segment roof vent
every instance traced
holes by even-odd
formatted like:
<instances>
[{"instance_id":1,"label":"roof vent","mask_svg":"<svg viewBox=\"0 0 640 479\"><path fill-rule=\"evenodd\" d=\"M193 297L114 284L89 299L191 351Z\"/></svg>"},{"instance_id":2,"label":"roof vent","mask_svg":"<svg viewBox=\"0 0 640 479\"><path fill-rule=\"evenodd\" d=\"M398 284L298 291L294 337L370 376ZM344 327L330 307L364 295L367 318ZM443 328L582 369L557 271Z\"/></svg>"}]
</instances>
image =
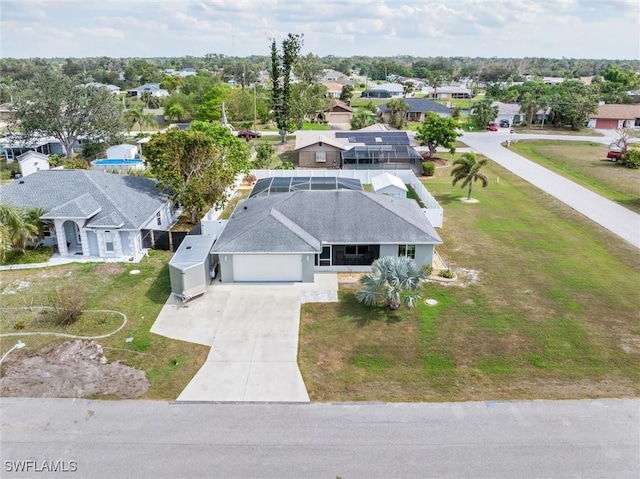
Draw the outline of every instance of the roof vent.
<instances>
[{"instance_id":1,"label":"roof vent","mask_svg":"<svg viewBox=\"0 0 640 479\"><path fill-rule=\"evenodd\" d=\"M247 206L244 206L243 209L246 210L248 209Z\"/></svg>"},{"instance_id":2,"label":"roof vent","mask_svg":"<svg viewBox=\"0 0 640 479\"><path fill-rule=\"evenodd\" d=\"M20 180L19 183L20 184L24 184L24 180Z\"/></svg>"},{"instance_id":3,"label":"roof vent","mask_svg":"<svg viewBox=\"0 0 640 479\"><path fill-rule=\"evenodd\" d=\"M184 249L189 250L193 247L191 246L185 246L187 247Z\"/></svg>"}]
</instances>

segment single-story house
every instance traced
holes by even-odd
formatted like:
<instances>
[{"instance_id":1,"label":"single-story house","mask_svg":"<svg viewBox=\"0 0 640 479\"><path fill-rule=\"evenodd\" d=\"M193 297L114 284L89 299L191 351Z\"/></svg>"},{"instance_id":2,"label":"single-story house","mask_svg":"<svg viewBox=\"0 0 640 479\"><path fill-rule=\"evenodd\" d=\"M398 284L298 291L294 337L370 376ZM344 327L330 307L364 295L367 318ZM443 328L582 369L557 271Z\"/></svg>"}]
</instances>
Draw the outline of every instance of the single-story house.
<instances>
[{"instance_id":1,"label":"single-story house","mask_svg":"<svg viewBox=\"0 0 640 479\"><path fill-rule=\"evenodd\" d=\"M48 156L34 151L28 151L18 157L18 161L22 177L25 177L38 171L43 170L49 170L50 166Z\"/></svg>"},{"instance_id":2,"label":"single-story house","mask_svg":"<svg viewBox=\"0 0 640 479\"><path fill-rule=\"evenodd\" d=\"M394 83L384 83L386 84L377 85L361 93L361 98L400 98L405 96L404 91L404 87L402 84Z\"/></svg>"},{"instance_id":3,"label":"single-story house","mask_svg":"<svg viewBox=\"0 0 640 479\"><path fill-rule=\"evenodd\" d=\"M330 98L339 98L342 92L343 85L339 83L335 82L330 82L324 81L320 83L327 88L327 96Z\"/></svg>"},{"instance_id":4,"label":"single-story house","mask_svg":"<svg viewBox=\"0 0 640 479\"><path fill-rule=\"evenodd\" d=\"M297 164L299 168L339 168L341 159L340 153L348 148L345 144L337 140L332 136L319 133L310 131L308 135L296 135L295 153Z\"/></svg>"},{"instance_id":5,"label":"single-story house","mask_svg":"<svg viewBox=\"0 0 640 479\"><path fill-rule=\"evenodd\" d=\"M443 86L435 88L430 86L428 87L422 88L422 93L427 94L429 98L442 100L457 99L469 99L473 98L473 92L468 88L460 86Z\"/></svg>"},{"instance_id":6,"label":"single-story house","mask_svg":"<svg viewBox=\"0 0 640 479\"><path fill-rule=\"evenodd\" d=\"M337 99L332 99L327 107L320 113L318 115L317 119L323 121L330 123L350 123L353 116L354 110L351 106Z\"/></svg>"},{"instance_id":7,"label":"single-story house","mask_svg":"<svg viewBox=\"0 0 640 479\"><path fill-rule=\"evenodd\" d=\"M314 282L314 272L331 271L368 271L373 261L384 256L411 256L420 266L432 263L436 244L443 242L418 205L414 200L352 190L309 190L254 197L240 201L212 249L212 253L219 255L221 282Z\"/></svg>"},{"instance_id":8,"label":"single-story house","mask_svg":"<svg viewBox=\"0 0 640 479\"><path fill-rule=\"evenodd\" d=\"M148 83L129 90L128 91L128 96L134 96L140 98L144 92L149 92L152 96L159 97L166 97L170 96L168 90L162 89L159 83Z\"/></svg>"},{"instance_id":9,"label":"single-story house","mask_svg":"<svg viewBox=\"0 0 640 479\"><path fill-rule=\"evenodd\" d=\"M18 137L5 137L0 140L0 151L8 163L12 163L21 155L29 151L33 151L47 155L54 154L65 155L65 149L58 139L51 137L45 137L34 139L30 141L25 140ZM77 141L74 145L74 151L81 151L81 146Z\"/></svg>"},{"instance_id":10,"label":"single-story house","mask_svg":"<svg viewBox=\"0 0 640 479\"><path fill-rule=\"evenodd\" d=\"M630 128L635 129L640 128L640 104L605 104L599 106L597 112L589 116L588 128L609 129Z\"/></svg>"},{"instance_id":11,"label":"single-story house","mask_svg":"<svg viewBox=\"0 0 640 479\"><path fill-rule=\"evenodd\" d=\"M115 85L96 82L92 82L82 85L86 87L105 88L111 93L115 95L119 94L121 92L121 88Z\"/></svg>"},{"instance_id":12,"label":"single-story house","mask_svg":"<svg viewBox=\"0 0 640 479\"><path fill-rule=\"evenodd\" d=\"M137 145L123 144L108 147L106 153L108 159L123 159L128 160L135 159L139 156Z\"/></svg>"},{"instance_id":13,"label":"single-story house","mask_svg":"<svg viewBox=\"0 0 640 479\"><path fill-rule=\"evenodd\" d=\"M166 194L158 192L156 180L139 177L114 174L90 170L52 170L39 171L0 187L0 197L2 201L26 208L41 208L47 212L40 218L47 227L45 245L57 245L59 255L65 257L81 256L85 258L108 258L124 260L143 254L142 230L168 230L176 220L172 203Z\"/></svg>"},{"instance_id":14,"label":"single-story house","mask_svg":"<svg viewBox=\"0 0 640 479\"><path fill-rule=\"evenodd\" d=\"M402 180L397 176L387 173L383 173L372 178L371 181L372 192L379 194L382 194L398 198L407 198L408 189Z\"/></svg>"},{"instance_id":15,"label":"single-story house","mask_svg":"<svg viewBox=\"0 0 640 479\"><path fill-rule=\"evenodd\" d=\"M407 112L407 120L410 121L423 122L428 112L434 112L442 117L450 117L452 113L451 109L431 99L415 98L406 98L405 101L408 104L410 109ZM391 114L386 104L381 104L377 110L379 115L384 122L389 122Z\"/></svg>"},{"instance_id":16,"label":"single-story house","mask_svg":"<svg viewBox=\"0 0 640 479\"><path fill-rule=\"evenodd\" d=\"M518 124L525 121L525 114L521 111L520 104L516 103L506 103L495 101L491 103L491 107L496 106L498 107L498 115L492 120L499 124L501 120L507 120L510 126L514 124Z\"/></svg>"},{"instance_id":17,"label":"single-story house","mask_svg":"<svg viewBox=\"0 0 640 479\"><path fill-rule=\"evenodd\" d=\"M341 86L347 84L352 84L353 82L348 76L341 72L331 69L324 69L321 74L320 81L321 83L330 82L334 82L340 84Z\"/></svg>"}]
</instances>

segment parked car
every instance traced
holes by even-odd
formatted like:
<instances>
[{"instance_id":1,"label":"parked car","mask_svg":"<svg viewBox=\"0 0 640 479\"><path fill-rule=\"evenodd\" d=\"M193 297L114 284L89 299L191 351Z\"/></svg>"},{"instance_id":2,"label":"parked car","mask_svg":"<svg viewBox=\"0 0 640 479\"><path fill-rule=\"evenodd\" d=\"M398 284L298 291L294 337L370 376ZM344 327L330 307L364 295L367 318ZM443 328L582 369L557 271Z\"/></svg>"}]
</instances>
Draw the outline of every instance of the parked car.
<instances>
[{"instance_id":1,"label":"parked car","mask_svg":"<svg viewBox=\"0 0 640 479\"><path fill-rule=\"evenodd\" d=\"M498 131L498 125L494 122L490 122L487 127L488 130L491 131Z\"/></svg>"},{"instance_id":2,"label":"parked car","mask_svg":"<svg viewBox=\"0 0 640 479\"><path fill-rule=\"evenodd\" d=\"M259 138L262 136L261 132L249 129L245 129L238 132L237 135L239 138L243 138L248 141L251 139Z\"/></svg>"},{"instance_id":3,"label":"parked car","mask_svg":"<svg viewBox=\"0 0 640 479\"><path fill-rule=\"evenodd\" d=\"M620 151L612 150L607 153L607 159L609 159L614 162L616 162L620 160L624 152Z\"/></svg>"},{"instance_id":4,"label":"parked car","mask_svg":"<svg viewBox=\"0 0 640 479\"><path fill-rule=\"evenodd\" d=\"M500 120L499 125L501 128L508 128L510 127L509 120L505 119L501 119L503 120Z\"/></svg>"}]
</instances>

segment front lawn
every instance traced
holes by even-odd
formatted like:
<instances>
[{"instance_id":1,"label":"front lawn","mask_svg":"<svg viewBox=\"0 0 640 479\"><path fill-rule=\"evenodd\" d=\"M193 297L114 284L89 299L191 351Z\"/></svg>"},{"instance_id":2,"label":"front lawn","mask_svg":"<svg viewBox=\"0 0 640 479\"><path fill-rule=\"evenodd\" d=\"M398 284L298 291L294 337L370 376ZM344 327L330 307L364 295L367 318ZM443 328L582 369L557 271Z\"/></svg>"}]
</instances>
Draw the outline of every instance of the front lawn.
<instances>
[{"instance_id":1,"label":"front lawn","mask_svg":"<svg viewBox=\"0 0 640 479\"><path fill-rule=\"evenodd\" d=\"M620 164L605 160L608 148L600 143L584 142L571 142L547 140L524 140L511 143L511 148L523 156L544 166L599 194L632 210L640 213L640 169L629 169Z\"/></svg>"},{"instance_id":2,"label":"front lawn","mask_svg":"<svg viewBox=\"0 0 640 479\"><path fill-rule=\"evenodd\" d=\"M36 314L37 308L20 310L2 309L13 307L33 307L50 305L52 296L59 287L75 290L86 300L85 310L104 309L120 311L128 317L128 324L120 331L112 336L96 341L104 347L104 353L110 362L120 361L132 367L145 371L150 383L150 389L142 398L170 400L175 399L205 361L209 347L173 340L151 333L150 329L170 293L170 284L167 264L172 252L150 251L149 256L139 264L119 263L84 263L29 270L3 271L0 280L1 305L0 312L0 328L3 333L11 333L35 331L55 331L69 334L90 335L105 334L115 330L122 322L121 317L110 313L85 313L71 326L59 326ZM52 342L66 340L45 336L27 336L19 338L26 343L26 347L11 354L33 354ZM0 338L0 355L4 353L16 343L16 337ZM140 270L139 274L129 274L133 270Z\"/></svg>"},{"instance_id":3,"label":"front lawn","mask_svg":"<svg viewBox=\"0 0 640 479\"><path fill-rule=\"evenodd\" d=\"M436 169L436 176L424 183L445 209L444 227L439 231L445 243L437 249L466 286L426 283L423 298L437 299L436 307L420 303L414 310L392 311L364 307L354 300L355 287L342 286L339 303L302 305L299 364L312 401L445 401L550 398L636 397L640 392L640 327L638 323L638 285L640 281L640 260L637 250L544 193L492 163L485 171L492 182L487 189L475 188L472 196L480 200L476 205L459 202L465 191L450 184L449 167Z\"/></svg>"}]
</instances>

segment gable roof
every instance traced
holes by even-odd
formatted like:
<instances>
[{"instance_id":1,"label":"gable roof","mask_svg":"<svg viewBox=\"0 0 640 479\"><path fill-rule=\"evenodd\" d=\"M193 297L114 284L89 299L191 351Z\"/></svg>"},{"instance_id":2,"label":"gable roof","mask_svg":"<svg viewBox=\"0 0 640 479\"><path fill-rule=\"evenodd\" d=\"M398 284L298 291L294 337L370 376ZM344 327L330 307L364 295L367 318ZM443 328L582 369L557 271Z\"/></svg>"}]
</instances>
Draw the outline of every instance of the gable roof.
<instances>
[{"instance_id":1,"label":"gable roof","mask_svg":"<svg viewBox=\"0 0 640 479\"><path fill-rule=\"evenodd\" d=\"M331 99L330 103L329 103L328 107L325 108L324 111L334 111L337 109L342 109L343 111L350 112L354 112L354 109L350 106L344 102L338 99Z\"/></svg>"},{"instance_id":2,"label":"gable roof","mask_svg":"<svg viewBox=\"0 0 640 479\"><path fill-rule=\"evenodd\" d=\"M25 161L30 159L34 159L40 161L47 161L47 163L49 159L47 155L31 150L30 150L26 152L17 157L18 162L21 163Z\"/></svg>"},{"instance_id":3,"label":"gable roof","mask_svg":"<svg viewBox=\"0 0 640 479\"><path fill-rule=\"evenodd\" d=\"M597 113L590 116L590 118L611 119L615 119L619 120L624 119L626 120L640 118L640 104L606 104L598 107Z\"/></svg>"},{"instance_id":4,"label":"gable roof","mask_svg":"<svg viewBox=\"0 0 640 479\"><path fill-rule=\"evenodd\" d=\"M296 139L294 151L304 148L308 147L315 144L320 144L320 143L332 146L341 150L347 149L346 145L336 140L335 137L322 134L318 135L317 132L310 131L309 134L305 134L305 132L300 132L296 135Z\"/></svg>"},{"instance_id":5,"label":"gable roof","mask_svg":"<svg viewBox=\"0 0 640 479\"><path fill-rule=\"evenodd\" d=\"M343 85L342 84L330 81L322 81L321 84L326 87L328 91L333 92L341 92L343 87Z\"/></svg>"},{"instance_id":6,"label":"gable roof","mask_svg":"<svg viewBox=\"0 0 640 479\"><path fill-rule=\"evenodd\" d=\"M371 244L438 244L443 242L418 205L414 200L399 198L352 190L310 190L249 198L239 203L212 250L217 253L240 253L321 252L322 243Z\"/></svg>"},{"instance_id":7,"label":"gable roof","mask_svg":"<svg viewBox=\"0 0 640 479\"><path fill-rule=\"evenodd\" d=\"M496 106L498 107L498 115L519 115L521 112L521 108L520 104L516 103L507 103L496 101L491 103L491 107Z\"/></svg>"},{"instance_id":8,"label":"gable roof","mask_svg":"<svg viewBox=\"0 0 640 479\"><path fill-rule=\"evenodd\" d=\"M404 98L405 102L409 105L410 109L408 111L409 113L434 112L436 113L451 114L452 110L443 105L439 104L435 100L422 98ZM387 104L381 104L378 108L382 113L388 110Z\"/></svg>"},{"instance_id":9,"label":"gable roof","mask_svg":"<svg viewBox=\"0 0 640 479\"><path fill-rule=\"evenodd\" d=\"M40 207L48 211L43 217L44 219L65 218L88 218L86 227L115 227L119 226L125 229L138 229L153 217L168 201L168 197L157 190L156 183L153 179L87 170L42 170L0 187L0 198L2 202L12 203L18 206L30 208Z\"/></svg>"},{"instance_id":10,"label":"gable roof","mask_svg":"<svg viewBox=\"0 0 640 479\"><path fill-rule=\"evenodd\" d=\"M404 191L408 191L407 187L402 180L398 177L394 175L387 173L383 173L379 175L371 178L372 191L376 192L389 186L393 186L400 189Z\"/></svg>"},{"instance_id":11,"label":"gable roof","mask_svg":"<svg viewBox=\"0 0 640 479\"><path fill-rule=\"evenodd\" d=\"M382 90L392 92L399 92L403 93L404 91L404 86L400 84L396 83L383 83L385 84L375 85L370 88L370 90Z\"/></svg>"}]
</instances>

